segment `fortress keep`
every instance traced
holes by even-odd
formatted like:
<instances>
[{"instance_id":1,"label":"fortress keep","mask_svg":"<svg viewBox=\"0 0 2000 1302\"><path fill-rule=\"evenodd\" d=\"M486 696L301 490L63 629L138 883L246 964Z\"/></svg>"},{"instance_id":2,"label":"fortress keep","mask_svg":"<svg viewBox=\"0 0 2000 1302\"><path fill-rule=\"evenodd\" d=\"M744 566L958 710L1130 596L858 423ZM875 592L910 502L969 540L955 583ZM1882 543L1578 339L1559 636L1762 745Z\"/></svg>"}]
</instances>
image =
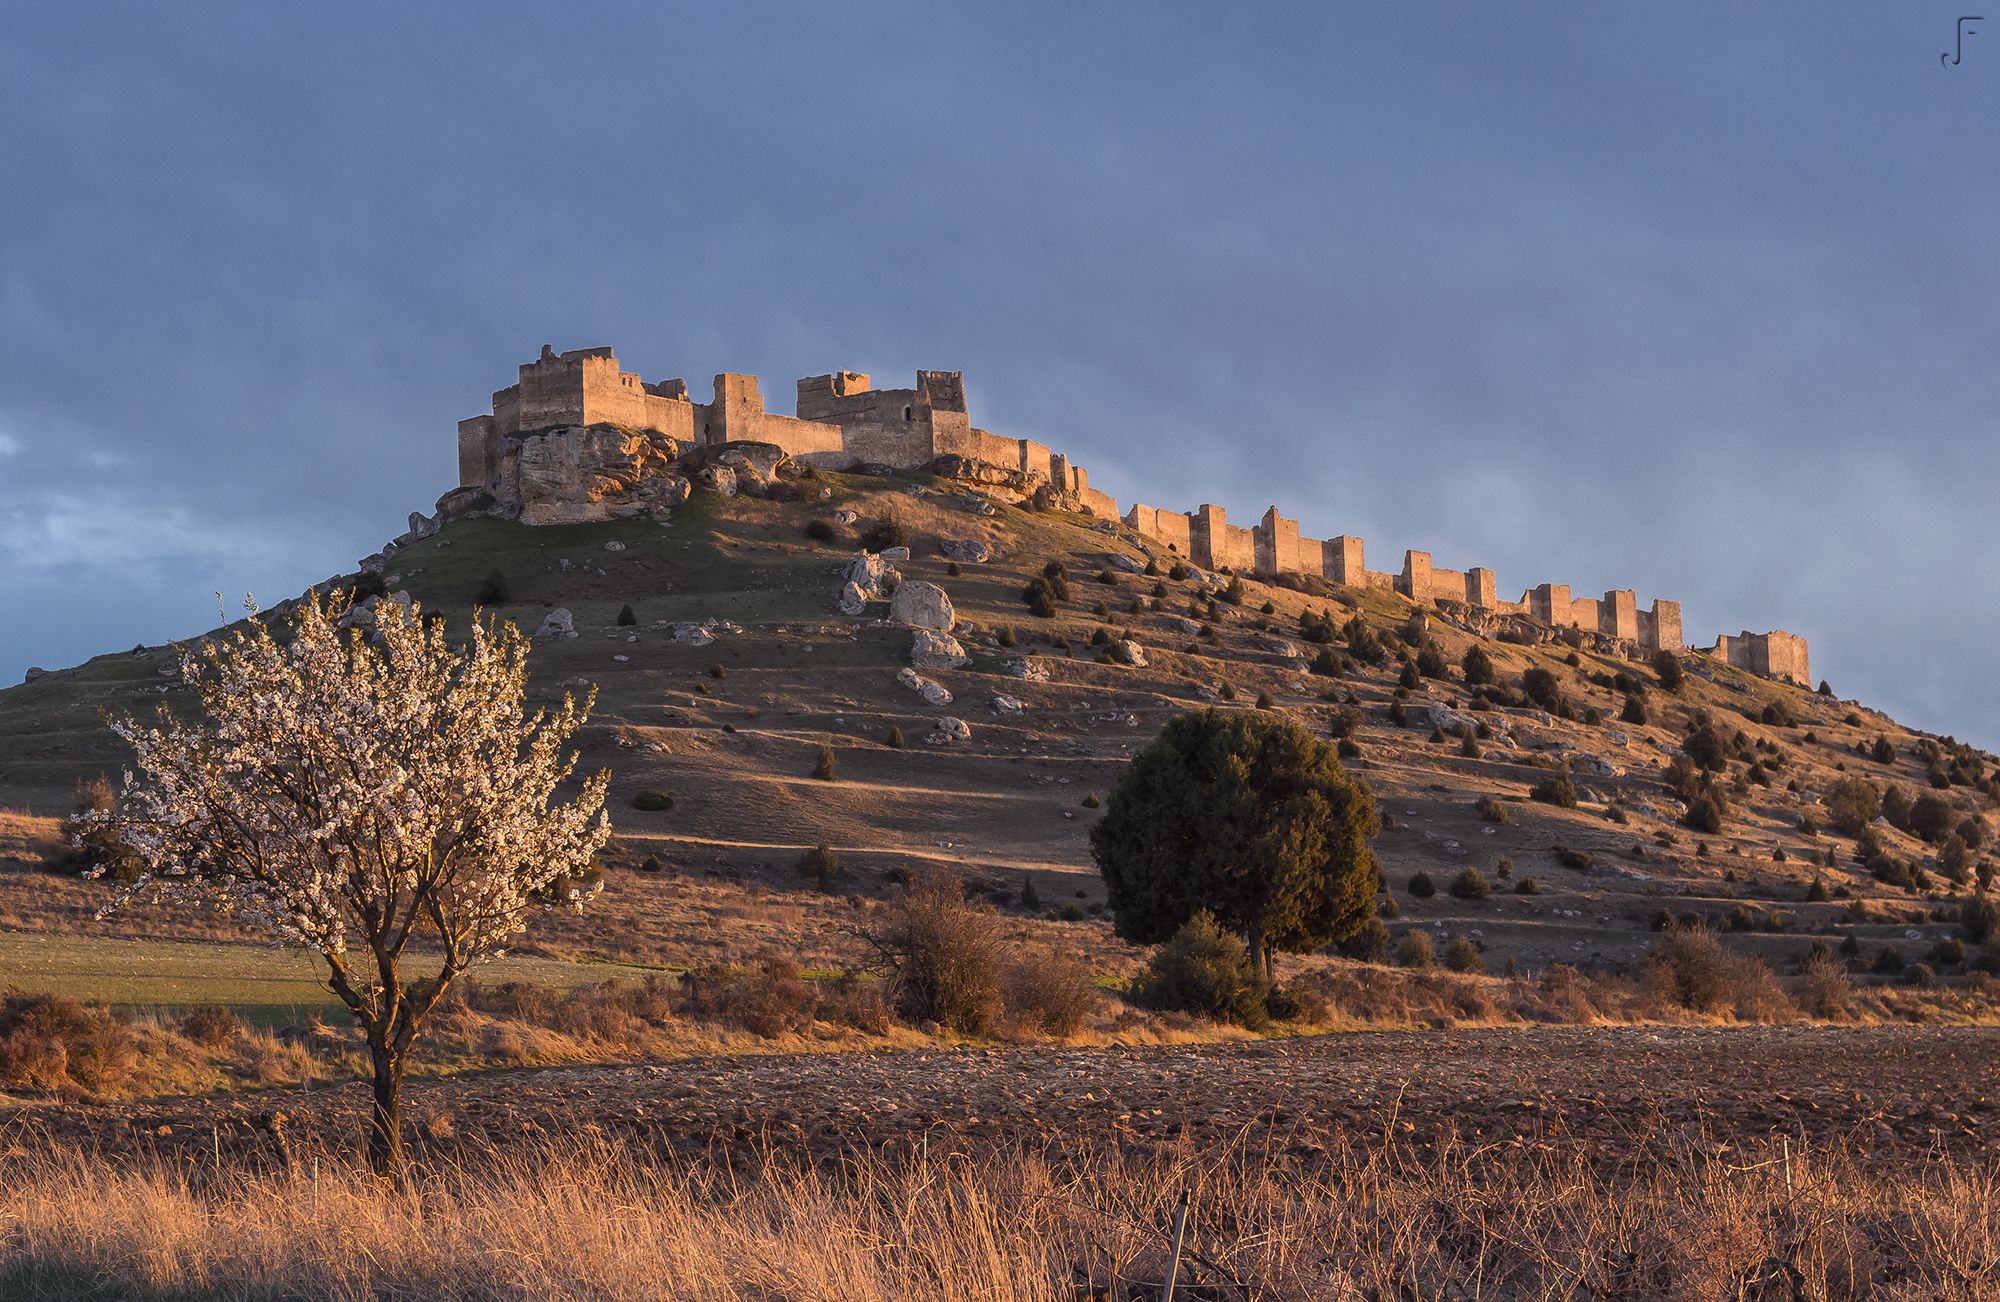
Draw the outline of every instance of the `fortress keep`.
<instances>
[{"instance_id":1,"label":"fortress keep","mask_svg":"<svg viewBox=\"0 0 2000 1302\"><path fill-rule=\"evenodd\" d=\"M1658 597L1642 608L1629 588L1574 598L1568 585L1542 582L1511 602L1498 598L1494 572L1481 566L1458 570L1436 566L1429 552L1405 551L1399 572L1370 571L1361 537L1310 538L1273 506L1250 528L1231 525L1222 507L1208 503L1184 514L1137 503L1121 516L1114 499L1090 486L1086 470L1034 439L998 436L971 424L961 372L918 371L912 388L875 389L868 374L842 370L797 381L795 415L767 412L756 376L728 373L714 375L709 402L695 401L681 378L649 383L622 370L609 347L558 353L546 345L537 359L520 366L518 382L493 394L491 413L459 422L460 494L483 492L512 505L531 524L604 517L590 510L601 482L640 506L663 500L649 487L678 455L733 444L770 444L792 460L829 469L918 470L946 457L1000 469L1025 490L1048 490L1054 501L1126 526L1148 542L1203 568L1258 575L1311 574L1332 584L1390 590L1417 604L1459 610L1469 617L1517 616L1554 629L1592 633L1638 652L1685 649L1680 603ZM1806 640L1781 630L1719 637L1710 654L1719 661L1765 676L1811 685ZM523 485L538 486L538 500L522 510Z\"/></svg>"}]
</instances>

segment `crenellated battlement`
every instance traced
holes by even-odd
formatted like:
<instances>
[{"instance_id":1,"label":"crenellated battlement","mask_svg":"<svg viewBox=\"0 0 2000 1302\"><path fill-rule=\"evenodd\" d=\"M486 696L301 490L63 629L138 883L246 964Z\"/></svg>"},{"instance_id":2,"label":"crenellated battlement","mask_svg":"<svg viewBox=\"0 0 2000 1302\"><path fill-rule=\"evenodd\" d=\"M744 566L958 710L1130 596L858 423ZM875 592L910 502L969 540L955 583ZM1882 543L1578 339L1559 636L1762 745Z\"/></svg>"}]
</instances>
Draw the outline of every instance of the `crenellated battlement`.
<instances>
[{"instance_id":1,"label":"crenellated battlement","mask_svg":"<svg viewBox=\"0 0 2000 1302\"><path fill-rule=\"evenodd\" d=\"M1573 629L1600 635L1643 652L1686 649L1680 602L1659 598L1641 608L1632 589L1612 590L1599 597L1572 597L1569 585L1544 583L1524 592L1518 602L1498 599L1494 571L1476 566L1462 571L1437 566L1429 552L1406 550L1399 573L1367 569L1363 539L1347 535L1321 541L1302 534L1298 523L1269 508L1257 524L1247 529L1229 524L1224 508L1210 503L1184 514L1135 503L1122 518L1131 530L1202 568L1248 573L1314 575L1334 584L1393 592L1421 605L1460 606L1486 614L1523 616L1555 629ZM1780 631L1720 638L1712 654L1724 662L1771 677L1809 683L1805 640Z\"/></svg>"},{"instance_id":2,"label":"crenellated battlement","mask_svg":"<svg viewBox=\"0 0 2000 1302\"><path fill-rule=\"evenodd\" d=\"M558 353L546 345L537 359L521 366L517 383L493 394L492 413L459 422L460 479L464 489L498 489L513 471L521 441L558 428L607 425L667 439L682 449L744 441L774 444L794 459L835 470L871 466L915 470L943 457L959 457L1019 473L1027 484L1102 518L1120 519L1116 501L1090 486L1088 472L1045 444L1023 437L1002 437L972 424L961 371L917 371L911 388L876 389L868 374L842 370L798 380L794 416L768 412L756 376L728 373L714 376L710 402L695 402L681 378L652 383L622 371L608 346ZM1184 514L1135 503L1122 519L1133 532L1200 567L1248 574L1317 576L1333 584L1394 592L1415 603L1527 618L1552 628L1588 632L1644 652L1685 649L1680 603L1658 598L1641 608L1632 589L1612 590L1599 597L1572 597L1569 585L1541 582L1513 602L1498 599L1494 571L1477 566L1462 570L1439 567L1427 551L1405 551L1399 572L1370 571L1361 537L1310 538L1272 505L1253 527L1233 525L1220 505L1206 504ZM1781 631L1720 637L1710 654L1722 662L1768 676L1809 683L1806 640Z\"/></svg>"}]
</instances>

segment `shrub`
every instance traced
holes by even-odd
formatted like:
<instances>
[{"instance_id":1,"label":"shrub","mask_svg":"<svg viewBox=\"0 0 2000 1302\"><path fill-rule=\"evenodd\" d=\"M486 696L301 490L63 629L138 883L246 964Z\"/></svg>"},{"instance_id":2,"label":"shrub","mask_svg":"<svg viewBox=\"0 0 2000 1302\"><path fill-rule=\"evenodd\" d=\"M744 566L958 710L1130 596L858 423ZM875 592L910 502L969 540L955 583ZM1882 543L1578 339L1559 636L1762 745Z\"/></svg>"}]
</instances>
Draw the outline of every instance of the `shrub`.
<instances>
[{"instance_id":1,"label":"shrub","mask_svg":"<svg viewBox=\"0 0 2000 1302\"><path fill-rule=\"evenodd\" d=\"M512 599L511 585L506 575L498 569L491 569L475 593L474 604L483 607L491 607L509 603Z\"/></svg>"},{"instance_id":2,"label":"shrub","mask_svg":"<svg viewBox=\"0 0 2000 1302\"><path fill-rule=\"evenodd\" d=\"M623 604L615 619L616 625L622 627L631 627L637 624L637 616L630 604Z\"/></svg>"},{"instance_id":3,"label":"shrub","mask_svg":"<svg viewBox=\"0 0 2000 1302\"><path fill-rule=\"evenodd\" d=\"M206 1048L217 1049L233 1043L243 1032L244 1024L234 1011L221 1005L205 1004L188 1008L181 1013L176 1022L176 1029L186 1038Z\"/></svg>"},{"instance_id":4,"label":"shrub","mask_svg":"<svg viewBox=\"0 0 2000 1302\"><path fill-rule=\"evenodd\" d=\"M1023 599L1029 607L1030 613L1039 618L1052 618L1057 612L1057 596L1055 590L1046 578L1038 576L1029 582L1023 592Z\"/></svg>"},{"instance_id":5,"label":"shrub","mask_svg":"<svg viewBox=\"0 0 2000 1302\"><path fill-rule=\"evenodd\" d=\"M1683 821L1690 829L1711 834L1720 832L1726 815L1727 805L1718 791L1705 790L1697 794L1689 803Z\"/></svg>"},{"instance_id":6,"label":"shrub","mask_svg":"<svg viewBox=\"0 0 2000 1302\"><path fill-rule=\"evenodd\" d=\"M1538 881L1531 875L1523 877L1516 882L1513 889L1516 894L1531 896L1537 895L1542 891Z\"/></svg>"},{"instance_id":7,"label":"shrub","mask_svg":"<svg viewBox=\"0 0 2000 1302\"><path fill-rule=\"evenodd\" d=\"M1684 682L1684 672L1678 657L1670 650L1663 649L1656 652L1651 663L1660 686L1669 693L1678 693Z\"/></svg>"},{"instance_id":8,"label":"shrub","mask_svg":"<svg viewBox=\"0 0 2000 1302\"><path fill-rule=\"evenodd\" d=\"M873 523L863 538L863 545L868 551L879 552L894 547L909 546L911 536L900 521L893 518L886 518Z\"/></svg>"},{"instance_id":9,"label":"shrub","mask_svg":"<svg viewBox=\"0 0 2000 1302\"><path fill-rule=\"evenodd\" d=\"M1448 669L1444 656L1434 644L1426 643L1420 650L1415 661L1415 666L1418 673L1427 678L1440 679L1448 678Z\"/></svg>"},{"instance_id":10,"label":"shrub","mask_svg":"<svg viewBox=\"0 0 2000 1302\"><path fill-rule=\"evenodd\" d=\"M1522 673L1522 691L1526 697L1549 713L1559 715L1566 713L1567 705L1558 680L1553 672L1540 666L1533 666Z\"/></svg>"},{"instance_id":11,"label":"shrub","mask_svg":"<svg viewBox=\"0 0 2000 1302\"><path fill-rule=\"evenodd\" d=\"M820 844L803 852L796 866L796 871L800 877L813 882L822 890L829 890L840 871L840 862L838 853L826 844Z\"/></svg>"},{"instance_id":12,"label":"shrub","mask_svg":"<svg viewBox=\"0 0 2000 1302\"><path fill-rule=\"evenodd\" d=\"M901 749L905 747L905 738L899 726L892 726L886 738L886 743L890 748Z\"/></svg>"},{"instance_id":13,"label":"shrub","mask_svg":"<svg viewBox=\"0 0 2000 1302\"><path fill-rule=\"evenodd\" d=\"M1535 801L1563 808L1575 808L1578 802L1577 791L1566 767L1539 782L1531 789L1530 796Z\"/></svg>"},{"instance_id":14,"label":"shrub","mask_svg":"<svg viewBox=\"0 0 2000 1302\"><path fill-rule=\"evenodd\" d=\"M1468 649L1460 662L1465 681L1470 686L1493 685L1496 681L1495 668L1491 658L1485 650L1476 644Z\"/></svg>"},{"instance_id":15,"label":"shrub","mask_svg":"<svg viewBox=\"0 0 2000 1302\"><path fill-rule=\"evenodd\" d=\"M834 780L837 772L837 764L835 752L830 744L823 742L817 745L812 775L817 780Z\"/></svg>"},{"instance_id":16,"label":"shrub","mask_svg":"<svg viewBox=\"0 0 2000 1302\"><path fill-rule=\"evenodd\" d=\"M1507 824L1510 820L1510 815L1504 802L1491 795L1482 795L1475 803L1475 809L1483 821L1498 824Z\"/></svg>"},{"instance_id":17,"label":"shrub","mask_svg":"<svg viewBox=\"0 0 2000 1302\"><path fill-rule=\"evenodd\" d=\"M1435 961L1435 944L1429 933L1418 928L1405 933L1398 942L1395 953L1397 965L1405 968L1424 969L1433 966Z\"/></svg>"},{"instance_id":18,"label":"shrub","mask_svg":"<svg viewBox=\"0 0 2000 1302\"><path fill-rule=\"evenodd\" d=\"M811 539L821 542L829 542L833 540L836 534L835 525L831 521L821 518L816 518L809 521L804 527L805 534Z\"/></svg>"},{"instance_id":19,"label":"shrub","mask_svg":"<svg viewBox=\"0 0 2000 1302\"><path fill-rule=\"evenodd\" d=\"M1816 955L1807 961L1794 990L1794 998L1803 1012L1816 1019L1830 1021L1844 1020L1850 1015L1852 987L1843 965L1829 956Z\"/></svg>"},{"instance_id":20,"label":"shrub","mask_svg":"<svg viewBox=\"0 0 2000 1302\"><path fill-rule=\"evenodd\" d=\"M956 878L936 869L914 874L905 895L874 942L890 967L898 1006L911 1021L932 1021L962 1034L981 1035L991 1030L1002 1010L999 928L992 916L970 907Z\"/></svg>"},{"instance_id":21,"label":"shrub","mask_svg":"<svg viewBox=\"0 0 2000 1302\"><path fill-rule=\"evenodd\" d=\"M631 802L633 808L645 812L658 812L673 809L674 799L669 793L656 790L644 790L635 795Z\"/></svg>"},{"instance_id":22,"label":"shrub","mask_svg":"<svg viewBox=\"0 0 2000 1302\"><path fill-rule=\"evenodd\" d=\"M1942 938L1935 942L1930 949L1927 956L1930 962L1943 966L1964 963L1966 956L1966 948L1963 940L1954 936Z\"/></svg>"},{"instance_id":23,"label":"shrub","mask_svg":"<svg viewBox=\"0 0 2000 1302\"><path fill-rule=\"evenodd\" d=\"M1361 961L1379 963L1386 957L1390 942L1390 933L1381 918L1370 918L1355 932L1338 943L1339 952L1346 957Z\"/></svg>"},{"instance_id":24,"label":"shrub","mask_svg":"<svg viewBox=\"0 0 2000 1302\"><path fill-rule=\"evenodd\" d=\"M1453 938L1446 946L1443 958L1443 966L1454 972L1469 974L1482 974L1485 970L1485 961L1479 945L1468 937L1461 936Z\"/></svg>"},{"instance_id":25,"label":"shrub","mask_svg":"<svg viewBox=\"0 0 2000 1302\"><path fill-rule=\"evenodd\" d=\"M1154 952L1134 985L1135 996L1143 1003L1159 1009L1186 1012L1255 1029L1268 1023L1267 999L1270 988L1255 968L1242 938L1223 930L1209 914L1197 913Z\"/></svg>"},{"instance_id":26,"label":"shrub","mask_svg":"<svg viewBox=\"0 0 2000 1302\"><path fill-rule=\"evenodd\" d=\"M1926 792L1916 798L1909 812L1909 830L1929 844L1935 844L1950 831L1955 813L1947 801L1930 792Z\"/></svg>"},{"instance_id":27,"label":"shrub","mask_svg":"<svg viewBox=\"0 0 2000 1302\"><path fill-rule=\"evenodd\" d=\"M1420 870L1412 874L1407 884L1408 893L1414 898L1425 899L1433 897L1437 889L1434 881L1428 873Z\"/></svg>"},{"instance_id":28,"label":"shrub","mask_svg":"<svg viewBox=\"0 0 2000 1302\"><path fill-rule=\"evenodd\" d=\"M1775 995L1782 998L1768 967L1753 957L1732 952L1707 928L1673 925L1649 949L1643 965L1644 981L1651 992L1666 1003L1702 1014L1731 1012L1744 1017L1760 1017L1771 1013Z\"/></svg>"},{"instance_id":29,"label":"shrub","mask_svg":"<svg viewBox=\"0 0 2000 1302\"><path fill-rule=\"evenodd\" d=\"M1003 977L1003 1002L1008 1021L1016 1028L1058 1038L1076 1036L1101 997L1089 967L1073 957L1052 951L1022 955L1007 964Z\"/></svg>"},{"instance_id":30,"label":"shrub","mask_svg":"<svg viewBox=\"0 0 2000 1302\"><path fill-rule=\"evenodd\" d=\"M1629 694L1625 697L1620 716L1621 721L1629 724L1644 725L1650 721L1645 703L1640 697L1634 694Z\"/></svg>"},{"instance_id":31,"label":"shrub","mask_svg":"<svg viewBox=\"0 0 2000 1302\"><path fill-rule=\"evenodd\" d=\"M1872 784L1860 778L1851 776L1838 779L1829 789L1825 798L1829 816L1835 827L1850 836L1859 837L1881 810L1881 795Z\"/></svg>"},{"instance_id":32,"label":"shrub","mask_svg":"<svg viewBox=\"0 0 2000 1302\"><path fill-rule=\"evenodd\" d=\"M1581 871L1587 871L1594 867L1594 856L1587 852L1577 850L1558 844L1553 849L1559 864L1564 867Z\"/></svg>"},{"instance_id":33,"label":"shrub","mask_svg":"<svg viewBox=\"0 0 2000 1302\"><path fill-rule=\"evenodd\" d=\"M1457 898L1469 900L1484 900L1490 893L1490 885L1484 876L1476 867L1467 866L1453 880L1449 888L1451 895Z\"/></svg>"},{"instance_id":34,"label":"shrub","mask_svg":"<svg viewBox=\"0 0 2000 1302\"><path fill-rule=\"evenodd\" d=\"M80 870L102 869L103 876L118 882L133 882L144 870L144 860L127 845L109 818L117 811L117 792L110 780L101 774L77 782L72 795L71 814L63 820L60 830L63 849L52 854L51 867Z\"/></svg>"},{"instance_id":35,"label":"shrub","mask_svg":"<svg viewBox=\"0 0 2000 1302\"><path fill-rule=\"evenodd\" d=\"M1969 897L1959 906L1958 925L1967 938L1977 944L1984 944L2000 933L2000 908L1989 895L1982 892Z\"/></svg>"},{"instance_id":36,"label":"shrub","mask_svg":"<svg viewBox=\"0 0 2000 1302\"><path fill-rule=\"evenodd\" d=\"M118 1083L130 1071L136 1056L128 1026L102 1005L85 1004L63 996L10 991L0 997L0 1082L46 1091L101 1091Z\"/></svg>"}]
</instances>

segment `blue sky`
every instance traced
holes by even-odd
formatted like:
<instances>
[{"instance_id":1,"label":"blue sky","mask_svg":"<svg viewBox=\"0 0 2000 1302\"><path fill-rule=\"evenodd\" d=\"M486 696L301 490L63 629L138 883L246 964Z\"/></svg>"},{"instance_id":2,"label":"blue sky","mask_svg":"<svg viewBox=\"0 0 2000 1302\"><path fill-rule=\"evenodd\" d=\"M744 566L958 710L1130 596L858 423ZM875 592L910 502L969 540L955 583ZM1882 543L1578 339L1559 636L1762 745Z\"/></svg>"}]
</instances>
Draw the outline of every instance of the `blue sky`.
<instances>
[{"instance_id":1,"label":"blue sky","mask_svg":"<svg viewBox=\"0 0 2000 1302\"><path fill-rule=\"evenodd\" d=\"M918 367L964 370L977 421L1068 449L1119 500L1257 514L1274 501L1316 535L1363 534L1377 569L1423 547L1443 566L1490 565L1507 596L1543 580L1680 598L1691 638L1780 626L1811 638L1815 675L1916 725L2000 744L1995 514L2000 325L2000 18L1945 69L1958 10L1927 4L1485 4L1423 6L987 5L480 6L49 6L13 12L0 38L0 678L210 626L217 592L276 599L351 567L455 482L453 428L540 347L609 345L647 378L752 370L784 411L796 376L847 366L900 382Z\"/></svg>"}]
</instances>

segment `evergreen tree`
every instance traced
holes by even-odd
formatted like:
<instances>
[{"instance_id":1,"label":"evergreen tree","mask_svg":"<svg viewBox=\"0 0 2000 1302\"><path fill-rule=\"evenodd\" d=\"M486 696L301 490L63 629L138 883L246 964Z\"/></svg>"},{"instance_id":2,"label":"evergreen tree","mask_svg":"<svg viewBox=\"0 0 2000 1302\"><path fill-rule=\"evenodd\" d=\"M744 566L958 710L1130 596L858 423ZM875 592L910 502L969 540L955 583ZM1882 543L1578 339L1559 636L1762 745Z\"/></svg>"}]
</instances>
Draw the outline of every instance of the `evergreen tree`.
<instances>
[{"instance_id":1,"label":"evergreen tree","mask_svg":"<svg viewBox=\"0 0 2000 1302\"><path fill-rule=\"evenodd\" d=\"M1093 854L1106 883L1118 933L1135 943L1163 942L1202 910L1243 937L1258 971L1268 977L1272 951L1310 952L1353 934L1371 915L1381 873L1368 843L1380 827L1372 792L1341 768L1334 748L1282 715L1210 710L1177 715L1132 761L1091 832Z\"/></svg>"}]
</instances>

